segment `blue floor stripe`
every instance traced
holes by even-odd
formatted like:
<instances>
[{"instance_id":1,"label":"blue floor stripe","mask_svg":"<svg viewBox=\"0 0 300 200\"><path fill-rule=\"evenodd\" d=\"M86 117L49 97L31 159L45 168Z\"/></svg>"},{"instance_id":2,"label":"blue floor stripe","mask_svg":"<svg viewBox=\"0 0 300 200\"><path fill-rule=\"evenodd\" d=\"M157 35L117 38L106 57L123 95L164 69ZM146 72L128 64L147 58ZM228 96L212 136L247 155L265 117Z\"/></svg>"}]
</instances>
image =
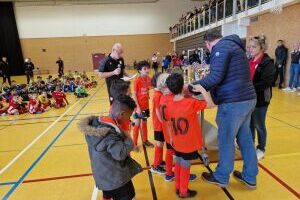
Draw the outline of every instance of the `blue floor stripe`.
<instances>
[{"instance_id":1,"label":"blue floor stripe","mask_svg":"<svg viewBox=\"0 0 300 200\"><path fill-rule=\"evenodd\" d=\"M16 184L16 182L2 182L4 183L0 183L0 186L4 186Z\"/></svg>"},{"instance_id":2,"label":"blue floor stripe","mask_svg":"<svg viewBox=\"0 0 300 200\"><path fill-rule=\"evenodd\" d=\"M62 135L65 131L71 124L80 113L87 105L92 98L93 98L103 85L102 84L90 98L82 107L71 119L66 125L59 133L44 150L39 156L31 165L20 178L11 188L6 194L3 198L3 200L7 200L13 193L17 188L24 180L26 177L34 168L38 163L45 155L49 150Z\"/></svg>"}]
</instances>

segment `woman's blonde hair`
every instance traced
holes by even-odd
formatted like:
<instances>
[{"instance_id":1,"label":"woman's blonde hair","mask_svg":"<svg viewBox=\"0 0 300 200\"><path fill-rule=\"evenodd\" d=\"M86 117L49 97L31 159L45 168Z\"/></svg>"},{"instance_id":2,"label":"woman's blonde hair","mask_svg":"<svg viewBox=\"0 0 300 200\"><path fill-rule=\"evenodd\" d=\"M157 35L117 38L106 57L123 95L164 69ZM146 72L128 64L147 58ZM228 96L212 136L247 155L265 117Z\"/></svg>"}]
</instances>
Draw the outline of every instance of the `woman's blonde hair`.
<instances>
[{"instance_id":1,"label":"woman's blonde hair","mask_svg":"<svg viewBox=\"0 0 300 200\"><path fill-rule=\"evenodd\" d=\"M267 47L266 36L265 36L263 34L250 38L250 42L253 42L260 46L260 48L264 51L268 50L267 49Z\"/></svg>"}]
</instances>

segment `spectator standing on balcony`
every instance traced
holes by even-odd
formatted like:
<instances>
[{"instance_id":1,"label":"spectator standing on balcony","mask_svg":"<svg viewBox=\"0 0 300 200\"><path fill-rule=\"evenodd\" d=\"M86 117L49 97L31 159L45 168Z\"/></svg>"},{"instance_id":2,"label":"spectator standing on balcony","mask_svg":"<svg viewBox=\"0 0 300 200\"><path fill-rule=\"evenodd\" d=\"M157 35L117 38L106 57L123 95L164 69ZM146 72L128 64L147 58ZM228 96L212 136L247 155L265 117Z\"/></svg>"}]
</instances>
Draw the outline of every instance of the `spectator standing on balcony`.
<instances>
[{"instance_id":1,"label":"spectator standing on balcony","mask_svg":"<svg viewBox=\"0 0 300 200\"><path fill-rule=\"evenodd\" d=\"M211 11L211 23L214 23L216 19L216 0L210 0L209 2L209 6L211 10L210 13Z\"/></svg>"},{"instance_id":2,"label":"spectator standing on balcony","mask_svg":"<svg viewBox=\"0 0 300 200\"><path fill-rule=\"evenodd\" d=\"M219 158L218 165L214 173L202 172L202 178L209 183L225 187L228 185L230 175L234 167L234 162L235 140L237 137L237 142L240 148L244 164L242 172L236 171L233 174L236 179L243 183L248 187L252 189L256 189L256 177L258 173L258 167L257 158L251 134L250 125L251 116L256 104L256 94L250 78L250 71L248 61L242 41L237 35L232 35L224 37L217 31L212 30L205 33L204 40L207 47L211 53L210 66L210 74L194 84L199 84L204 87L207 91L210 91L214 101L218 106L218 110L216 120L218 127L218 136Z\"/></svg>"},{"instance_id":3,"label":"spectator standing on balcony","mask_svg":"<svg viewBox=\"0 0 300 200\"><path fill-rule=\"evenodd\" d=\"M267 136L266 123L265 125L266 116L268 109L272 96L272 86L273 80L275 73L275 69L273 60L265 52L267 48L266 42L266 38L263 36L258 36L250 39L250 50L252 58L249 62L250 68L250 76L254 86L257 96L257 101L255 109L252 114L251 119L251 130L254 143L255 141L256 132L257 132L258 142L256 149L257 159L259 160L263 158L265 153L265 149Z\"/></svg>"},{"instance_id":4,"label":"spectator standing on balcony","mask_svg":"<svg viewBox=\"0 0 300 200\"><path fill-rule=\"evenodd\" d=\"M296 44L296 42L293 46L293 50L291 53L291 59L290 74L290 78L288 87L283 89L284 91L289 92L295 92L297 91L297 87L299 87L299 83L300 65L300 49L299 44Z\"/></svg>"},{"instance_id":5,"label":"spectator standing on balcony","mask_svg":"<svg viewBox=\"0 0 300 200\"><path fill-rule=\"evenodd\" d=\"M245 9L245 0L239 0L240 10L242 13Z\"/></svg>"},{"instance_id":6,"label":"spectator standing on balcony","mask_svg":"<svg viewBox=\"0 0 300 200\"><path fill-rule=\"evenodd\" d=\"M275 78L273 83L273 87L274 85L275 87L278 76L279 74L279 83L278 88L281 89L283 88L284 79L284 75L285 67L288 55L288 49L285 47L284 42L283 40L278 40L277 45L278 43L278 45L275 51L276 62L275 63L276 71Z\"/></svg>"}]
</instances>

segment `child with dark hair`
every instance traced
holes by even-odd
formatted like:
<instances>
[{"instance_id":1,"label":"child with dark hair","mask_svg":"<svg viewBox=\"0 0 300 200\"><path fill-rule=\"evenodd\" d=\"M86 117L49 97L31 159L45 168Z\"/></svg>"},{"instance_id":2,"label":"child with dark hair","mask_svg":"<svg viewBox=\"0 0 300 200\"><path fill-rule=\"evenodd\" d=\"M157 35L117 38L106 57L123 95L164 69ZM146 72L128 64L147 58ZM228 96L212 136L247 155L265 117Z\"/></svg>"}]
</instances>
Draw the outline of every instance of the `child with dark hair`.
<instances>
[{"instance_id":1,"label":"child with dark hair","mask_svg":"<svg viewBox=\"0 0 300 200\"><path fill-rule=\"evenodd\" d=\"M28 93L37 93L38 91L38 87L36 83L37 82L31 82L31 83L28 88Z\"/></svg>"},{"instance_id":2,"label":"child with dark hair","mask_svg":"<svg viewBox=\"0 0 300 200\"><path fill-rule=\"evenodd\" d=\"M151 82L153 87L154 87L154 91L152 100L152 104L153 108L152 111L153 115L152 117L154 134L154 138L156 142L154 154L154 159L153 164L151 168L151 172L153 173L162 174L160 175L165 174L165 170L161 165L163 162L163 151L164 141L165 141L163 132L162 128L161 117L159 109L161 96L162 96L162 92L157 88L157 79L160 77L161 73L157 72L152 78Z\"/></svg>"},{"instance_id":3,"label":"child with dark hair","mask_svg":"<svg viewBox=\"0 0 300 200\"><path fill-rule=\"evenodd\" d=\"M113 103L115 99L117 99L119 95L126 95L131 96L130 82L127 82L121 79L116 79L111 82L110 91L110 102L112 102ZM121 130L127 133L130 133L131 129L131 123L130 116L127 120L123 120L122 124L120 124L120 128L123 129ZM134 147L134 151L138 152L139 150L139 149L136 144Z\"/></svg>"},{"instance_id":4,"label":"child with dark hair","mask_svg":"<svg viewBox=\"0 0 300 200\"><path fill-rule=\"evenodd\" d=\"M110 101L113 102L114 98L115 99L121 94L129 95L130 97L131 93L130 86L130 82L127 82L121 79L115 79L117 80L113 80L110 87L110 91L111 97Z\"/></svg>"},{"instance_id":5,"label":"child with dark hair","mask_svg":"<svg viewBox=\"0 0 300 200\"><path fill-rule=\"evenodd\" d=\"M40 102L38 98L38 93L32 93L29 101L29 113L34 114L40 114L44 112L45 111L42 107Z\"/></svg>"},{"instance_id":6,"label":"child with dark hair","mask_svg":"<svg viewBox=\"0 0 300 200\"><path fill-rule=\"evenodd\" d=\"M150 117L149 104L149 91L151 87L151 78L149 77L150 69L150 64L146 61L140 61L137 65L137 70L140 76L136 78L134 82L134 90L133 97L137 105L137 107L135 115L135 125L133 131L133 140L136 146L137 142L139 133L139 131L141 125L142 134L142 138L143 144L147 147L154 147L154 145L148 141L148 139L147 118Z\"/></svg>"},{"instance_id":7,"label":"child with dark hair","mask_svg":"<svg viewBox=\"0 0 300 200\"><path fill-rule=\"evenodd\" d=\"M108 116L99 116L101 117L91 116L83 120L79 124L79 128L85 135L86 141L88 145L89 154L91 162L92 172L97 188L103 191L103 199L107 200L111 199L116 200L120 199L129 200L134 199L135 195L135 190L131 179L136 175L142 171L142 167L137 162L131 158L130 153L134 147L130 134L122 131L120 125L131 116L136 106L135 101L130 96L124 95L119 95L117 99L114 100L112 107Z\"/></svg>"},{"instance_id":8,"label":"child with dark hair","mask_svg":"<svg viewBox=\"0 0 300 200\"><path fill-rule=\"evenodd\" d=\"M198 112L207 108L213 107L214 103L213 103L210 95L202 86L198 85L193 86L193 92L198 92L202 93L204 100L198 100L194 98L190 97L187 98L183 96L182 92L184 84L184 80L182 75L174 73L169 76L166 81L167 86L174 96L173 95L172 101L168 102L166 113L168 113L169 118L172 123L172 132L170 141L174 148L176 157L175 172L175 187L177 195L181 198L188 198L196 196L197 192L192 190L188 190L188 186L190 179L190 171L191 161L195 159L199 158L198 150L203 149L203 140L200 126L198 120Z\"/></svg>"},{"instance_id":9,"label":"child with dark hair","mask_svg":"<svg viewBox=\"0 0 300 200\"><path fill-rule=\"evenodd\" d=\"M58 108L64 107L69 104L67 99L65 93L61 91L61 87L58 85L57 84L56 89L53 93L52 91L52 96L55 102L53 103L53 107Z\"/></svg>"}]
</instances>

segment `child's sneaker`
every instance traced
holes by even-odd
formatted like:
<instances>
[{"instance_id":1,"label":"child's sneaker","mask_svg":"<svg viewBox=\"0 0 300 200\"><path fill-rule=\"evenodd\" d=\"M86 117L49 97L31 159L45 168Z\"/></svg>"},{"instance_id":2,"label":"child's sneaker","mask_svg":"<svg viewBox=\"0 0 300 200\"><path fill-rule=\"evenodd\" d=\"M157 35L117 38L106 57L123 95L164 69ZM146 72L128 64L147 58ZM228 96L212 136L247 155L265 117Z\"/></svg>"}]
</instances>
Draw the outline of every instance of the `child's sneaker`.
<instances>
[{"instance_id":1,"label":"child's sneaker","mask_svg":"<svg viewBox=\"0 0 300 200\"><path fill-rule=\"evenodd\" d=\"M262 150L258 149L256 151L257 156L257 160L260 160L264 158L264 154L265 154Z\"/></svg>"},{"instance_id":2,"label":"child's sneaker","mask_svg":"<svg viewBox=\"0 0 300 200\"><path fill-rule=\"evenodd\" d=\"M147 140L147 141L144 142L145 147L149 147L153 148L154 146L152 143Z\"/></svg>"},{"instance_id":3,"label":"child's sneaker","mask_svg":"<svg viewBox=\"0 0 300 200\"><path fill-rule=\"evenodd\" d=\"M150 171L153 173L155 173L161 175L165 174L165 169L159 166L157 167L151 167Z\"/></svg>"},{"instance_id":4,"label":"child's sneaker","mask_svg":"<svg viewBox=\"0 0 300 200\"><path fill-rule=\"evenodd\" d=\"M184 198L182 199L187 198L192 198L196 196L197 195L197 191L191 190L188 189L187 193L183 195L181 194L178 195L179 198Z\"/></svg>"},{"instance_id":5,"label":"child's sneaker","mask_svg":"<svg viewBox=\"0 0 300 200\"><path fill-rule=\"evenodd\" d=\"M190 180L191 182L196 180L197 176L194 174L190 174L189 182Z\"/></svg>"},{"instance_id":6,"label":"child's sneaker","mask_svg":"<svg viewBox=\"0 0 300 200\"><path fill-rule=\"evenodd\" d=\"M256 184L252 184L248 182L245 180L244 179L242 176L241 172L237 171L234 171L233 174L234 178L235 178L239 181L245 184L248 188L253 190L256 189Z\"/></svg>"},{"instance_id":7,"label":"child's sneaker","mask_svg":"<svg viewBox=\"0 0 300 200\"><path fill-rule=\"evenodd\" d=\"M168 182L172 182L174 180L175 176L174 174L172 175L165 175L165 181Z\"/></svg>"}]
</instances>

